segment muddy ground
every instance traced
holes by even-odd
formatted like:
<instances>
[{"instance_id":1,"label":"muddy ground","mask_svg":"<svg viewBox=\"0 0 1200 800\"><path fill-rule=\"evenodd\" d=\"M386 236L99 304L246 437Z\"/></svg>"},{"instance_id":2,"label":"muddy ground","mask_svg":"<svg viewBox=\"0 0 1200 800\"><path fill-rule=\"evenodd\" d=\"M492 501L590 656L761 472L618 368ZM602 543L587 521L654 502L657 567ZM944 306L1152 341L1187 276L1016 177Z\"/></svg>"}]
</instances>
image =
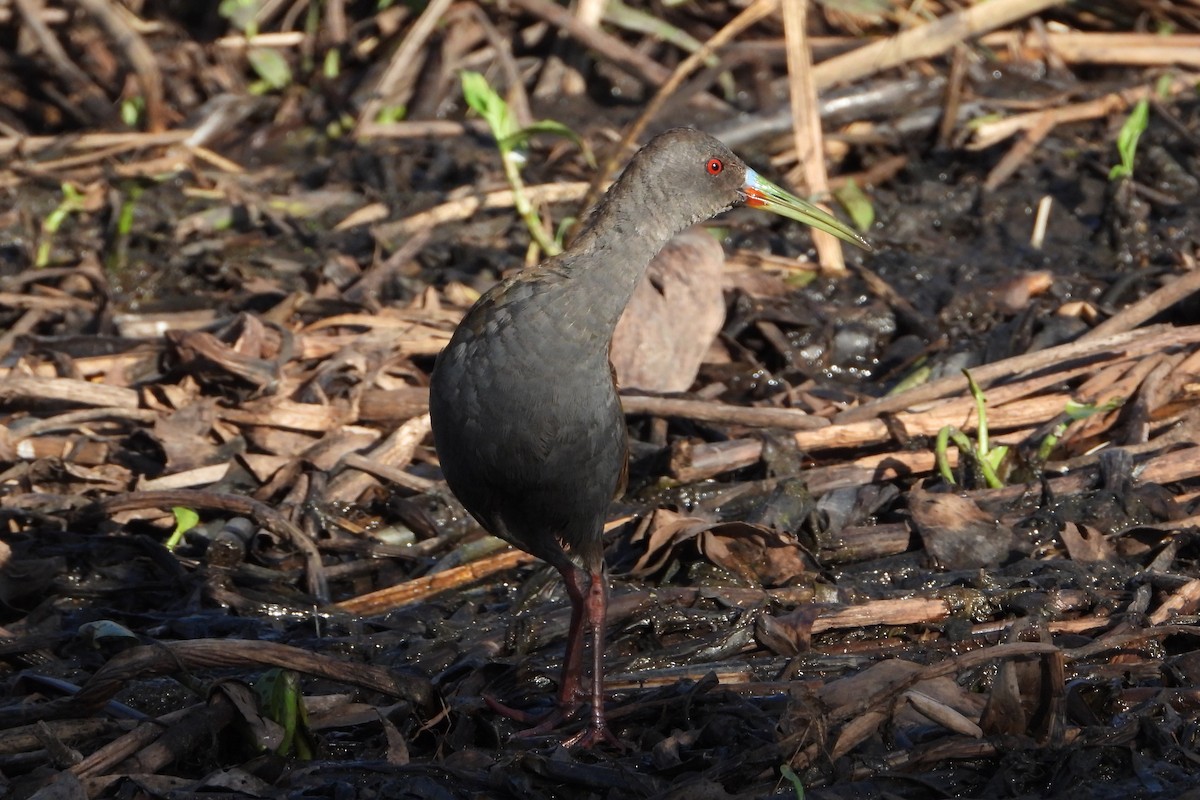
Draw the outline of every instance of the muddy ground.
<instances>
[{"instance_id":1,"label":"muddy ground","mask_svg":"<svg viewBox=\"0 0 1200 800\"><path fill-rule=\"evenodd\" d=\"M507 203L475 212L448 206L507 188L494 140L458 97L455 69L472 66L511 91L513 72L490 60L508 47L533 117L565 122L605 163L654 91L599 55L574 63L572 40L531 5L458 7L417 47L405 121L364 134L354 123L383 67L412 38L422 10L333 5L351 21L346 38L269 14L263 31L304 33L288 50L297 81L259 94L229 19L166 8L130 7L159 28L140 28L166 77L165 135L121 128L115 114L126 73L103 26L48 6L49 31L110 103L66 79L42 36L0 60L7 100L0 183L0 676L0 774L9 797L793 797L1187 797L1200 771L1197 498L1200 487L1200 307L1195 263L1200 249L1200 100L1163 36L1163 65L1067 62L1030 44L1046 33L1135 34L1169 19L1180 37L1198 32L1185 8L1072 6L1009 25L1021 46L969 41L954 55L912 62L824 91L825 102L883 94L883 104L823 112L834 191L853 176L872 207L871 253L845 248L846 273L820 269L807 228L739 208L708 225L726 259L683 305L639 321L676 339L694 338L698 304L713 297L725 318L685 391L628 391L631 487L612 509L607 555L613 579L607 658L610 723L623 748L563 749L560 735L527 739L484 698L536 712L550 709L567 626L567 601L556 573L483 535L441 483L425 413L433 359L477 293L529 260L530 235ZM722 52L727 60L647 126L699 125L727 139L760 173L794 186L791 124L765 123L788 99L780 20L768 17ZM544 134L531 139L522 173L528 187L580 185L541 209L557 223L574 214L597 171L574 143ZM809 22L818 61L903 28L894 17L825 14ZM986 397L990 444L1010 447L994 478L952 442L944 475L934 455L940 430L956 427L978 451L980 420L963 369ZM1119 136L1140 91L1157 88L1130 178L1110 179ZM704 41L737 13L721 3L655 11ZM987 143L988 123L1101 103L1102 111L1027 125ZM672 69L683 55L640 35L604 28ZM32 31L27 9L0 5L10 42ZM339 48L347 62L337 77L318 77L319 55ZM582 94L563 91L562 63L581 67ZM183 138L204 120L220 120L201 145ZM69 195L79 198L55 232L46 223ZM168 542L188 509L200 523ZM201 107L224 88L226 108Z\"/></svg>"}]
</instances>

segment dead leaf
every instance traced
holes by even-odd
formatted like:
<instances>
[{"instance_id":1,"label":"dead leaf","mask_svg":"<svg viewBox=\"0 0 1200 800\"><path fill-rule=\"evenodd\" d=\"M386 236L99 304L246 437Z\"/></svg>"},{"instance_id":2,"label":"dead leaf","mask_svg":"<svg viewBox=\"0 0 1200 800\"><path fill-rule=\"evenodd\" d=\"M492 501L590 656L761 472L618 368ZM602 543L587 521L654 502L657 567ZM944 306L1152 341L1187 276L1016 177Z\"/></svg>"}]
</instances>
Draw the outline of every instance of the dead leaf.
<instances>
[{"instance_id":1,"label":"dead leaf","mask_svg":"<svg viewBox=\"0 0 1200 800\"><path fill-rule=\"evenodd\" d=\"M749 582L769 588L788 584L810 571L809 557L793 537L766 527L739 522L715 522L688 517L660 508L642 538L647 549L630 570L635 575L655 574L673 559L681 557L681 548L688 543L692 543L698 554Z\"/></svg>"},{"instance_id":2,"label":"dead leaf","mask_svg":"<svg viewBox=\"0 0 1200 800\"><path fill-rule=\"evenodd\" d=\"M720 243L701 229L692 229L677 236L653 259L617 326L610 353L619 386L654 392L682 392L690 388L709 348L725 321L725 306L721 282L724 254Z\"/></svg>"},{"instance_id":3,"label":"dead leaf","mask_svg":"<svg viewBox=\"0 0 1200 800\"><path fill-rule=\"evenodd\" d=\"M1118 560L1113 546L1101 532L1073 522L1066 522L1061 537L1070 557L1074 560L1083 563L1095 563L1110 562Z\"/></svg>"},{"instance_id":4,"label":"dead leaf","mask_svg":"<svg viewBox=\"0 0 1200 800\"><path fill-rule=\"evenodd\" d=\"M827 606L815 604L806 604L785 615L762 614L756 621L756 637L761 645L778 654L790 656L805 652L810 649L813 624Z\"/></svg>"},{"instance_id":5,"label":"dead leaf","mask_svg":"<svg viewBox=\"0 0 1200 800\"><path fill-rule=\"evenodd\" d=\"M975 738L981 738L984 734L978 724L956 709L922 692L914 690L910 690L902 696L915 710L925 717L950 731Z\"/></svg>"},{"instance_id":6,"label":"dead leaf","mask_svg":"<svg viewBox=\"0 0 1200 800\"><path fill-rule=\"evenodd\" d=\"M909 497L909 508L913 522L930 556L942 567L949 570L971 569L997 565L1007 557L1012 545L1013 532L987 514L970 498L954 494L932 493L915 488Z\"/></svg>"}]
</instances>

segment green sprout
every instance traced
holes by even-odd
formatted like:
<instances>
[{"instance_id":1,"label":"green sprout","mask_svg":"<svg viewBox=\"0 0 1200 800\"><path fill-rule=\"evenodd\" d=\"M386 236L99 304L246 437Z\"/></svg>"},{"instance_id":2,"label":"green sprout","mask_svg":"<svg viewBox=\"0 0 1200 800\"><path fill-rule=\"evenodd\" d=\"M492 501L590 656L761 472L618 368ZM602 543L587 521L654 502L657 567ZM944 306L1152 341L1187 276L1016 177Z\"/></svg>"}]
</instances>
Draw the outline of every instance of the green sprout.
<instances>
[{"instance_id":1,"label":"green sprout","mask_svg":"<svg viewBox=\"0 0 1200 800\"><path fill-rule=\"evenodd\" d=\"M233 26L242 31L249 38L253 38L257 33L257 26L256 17L262 5L261 0L222 0L218 5L218 15L228 20Z\"/></svg>"},{"instance_id":2,"label":"green sprout","mask_svg":"<svg viewBox=\"0 0 1200 800\"><path fill-rule=\"evenodd\" d=\"M986 398L968 370L963 369L971 392L975 400L979 422L975 443L954 426L944 426L936 436L935 451L938 472L949 485L957 485L948 458L948 447L952 440L960 453L971 458L988 488L1002 488L1005 484L1001 476L1013 471L1004 463L1010 452L1008 446L990 447L986 409ZM1045 464L1071 423L1099 413L1107 413L1120 407L1125 399L1117 397L1101 404L1068 401L1061 420L1042 439L1029 467L1036 469Z\"/></svg>"},{"instance_id":3,"label":"green sprout","mask_svg":"<svg viewBox=\"0 0 1200 800\"><path fill-rule=\"evenodd\" d=\"M386 105L381 108L376 117L376 122L382 124L392 123L401 121L406 117L407 111L407 107L401 103L396 105Z\"/></svg>"},{"instance_id":4,"label":"green sprout","mask_svg":"<svg viewBox=\"0 0 1200 800\"><path fill-rule=\"evenodd\" d=\"M520 127L508 103L491 88L484 76L476 72L465 70L461 73L462 92L467 105L484 119L492 133L503 164L506 179L513 193L514 205L537 245L546 254L552 256L562 252L562 247L548 233L545 225L525 193L525 186L519 169L525 160L521 149L534 134L545 133L566 137L579 146L589 164L594 166L594 160L589 149L580 137L563 124L552 120L542 120L525 127Z\"/></svg>"},{"instance_id":5,"label":"green sprout","mask_svg":"<svg viewBox=\"0 0 1200 800\"><path fill-rule=\"evenodd\" d=\"M120 103L120 114L122 121L127 127L136 128L144 113L145 103L143 96L135 96L124 100Z\"/></svg>"},{"instance_id":6,"label":"green sprout","mask_svg":"<svg viewBox=\"0 0 1200 800\"><path fill-rule=\"evenodd\" d=\"M347 113L342 113L337 119L331 120L326 124L325 131L327 137L331 139L338 139L352 131L356 122L353 117Z\"/></svg>"},{"instance_id":7,"label":"green sprout","mask_svg":"<svg viewBox=\"0 0 1200 800\"><path fill-rule=\"evenodd\" d=\"M306 707L299 683L299 676L295 671L276 668L267 671L253 684L259 698L264 716L279 724L283 730L283 735L274 752L281 755L293 755L302 760L311 760L316 756L315 745L309 727Z\"/></svg>"},{"instance_id":8,"label":"green sprout","mask_svg":"<svg viewBox=\"0 0 1200 800\"><path fill-rule=\"evenodd\" d=\"M1036 463L1043 464L1049 460L1050 456L1068 427L1074 421L1085 419L1098 413L1107 413L1121 407L1125 398L1115 397L1102 404L1089 403L1079 403L1075 401L1068 401L1061 421L1042 439L1035 457Z\"/></svg>"},{"instance_id":9,"label":"green sprout","mask_svg":"<svg viewBox=\"0 0 1200 800\"><path fill-rule=\"evenodd\" d=\"M188 531L196 527L199 522L199 516L195 510L185 507L173 507L172 512L176 521L175 529L168 538L164 545L168 551L173 551Z\"/></svg>"},{"instance_id":10,"label":"green sprout","mask_svg":"<svg viewBox=\"0 0 1200 800\"><path fill-rule=\"evenodd\" d=\"M334 80L338 78L341 71L340 53L336 48L332 48L326 52L323 64L323 74L326 79L330 80Z\"/></svg>"},{"instance_id":11,"label":"green sprout","mask_svg":"<svg viewBox=\"0 0 1200 800\"><path fill-rule=\"evenodd\" d=\"M844 207L859 231L865 232L869 231L875 220L875 211L868 197L853 179L849 179L838 189L833 193L838 202Z\"/></svg>"},{"instance_id":12,"label":"green sprout","mask_svg":"<svg viewBox=\"0 0 1200 800\"><path fill-rule=\"evenodd\" d=\"M1109 180L1132 177L1138 141L1141 135L1148 127L1149 111L1149 101L1143 98L1136 105L1120 129L1117 140L1117 147L1121 162L1110 169Z\"/></svg>"},{"instance_id":13,"label":"green sprout","mask_svg":"<svg viewBox=\"0 0 1200 800\"><path fill-rule=\"evenodd\" d=\"M938 433L935 444L935 452L938 469L944 480L952 485L956 484L948 459L949 440L953 440L961 454L969 455L977 466L989 488L1001 488L1005 485L996 473L1008 452L1008 446L990 448L986 406L986 399L982 391L968 371L964 368L963 373L967 379L972 396L975 400L978 419L978 425L975 442L971 443L964 433L955 426L944 426Z\"/></svg>"},{"instance_id":14,"label":"green sprout","mask_svg":"<svg viewBox=\"0 0 1200 800\"><path fill-rule=\"evenodd\" d=\"M272 91L279 91L290 85L293 80L292 70L285 57L277 50L267 47L251 46L246 50L246 57L250 66L259 78L247 88L252 95L262 95ZM232 26L241 31L247 40L251 42L258 35L258 16L265 4L266 0L222 0L218 5L218 14L229 21Z\"/></svg>"},{"instance_id":15,"label":"green sprout","mask_svg":"<svg viewBox=\"0 0 1200 800\"><path fill-rule=\"evenodd\" d=\"M893 388L886 393L890 396L898 394L926 383L932 374L932 369L923 356L910 372L903 376Z\"/></svg>"},{"instance_id":16,"label":"green sprout","mask_svg":"<svg viewBox=\"0 0 1200 800\"><path fill-rule=\"evenodd\" d=\"M560 250L563 249L566 238L568 233L578 220L576 216L566 216L560 222L555 233L555 244Z\"/></svg>"},{"instance_id":17,"label":"green sprout","mask_svg":"<svg viewBox=\"0 0 1200 800\"><path fill-rule=\"evenodd\" d=\"M788 764L783 764L780 769L782 776L791 783L795 791L797 800L804 800L805 794L803 783L799 776L794 772Z\"/></svg>"},{"instance_id":18,"label":"green sprout","mask_svg":"<svg viewBox=\"0 0 1200 800\"><path fill-rule=\"evenodd\" d=\"M249 86L249 90L252 94L259 95L265 94L269 91L280 91L292 83L292 71L285 57L277 50L265 47L251 47L247 52L247 60L260 79Z\"/></svg>"},{"instance_id":19,"label":"green sprout","mask_svg":"<svg viewBox=\"0 0 1200 800\"><path fill-rule=\"evenodd\" d=\"M42 237L35 258L35 267L45 267L50 261L52 250L52 239L69 216L84 209L86 201L85 195L69 183L64 182L61 186L63 198L55 209L51 211L43 221L41 227Z\"/></svg>"},{"instance_id":20,"label":"green sprout","mask_svg":"<svg viewBox=\"0 0 1200 800\"><path fill-rule=\"evenodd\" d=\"M137 202L144 189L139 185L133 184L128 187L122 195L116 218L111 245L105 255L105 264L110 271L118 272L124 269L127 262L130 238L134 227Z\"/></svg>"}]
</instances>

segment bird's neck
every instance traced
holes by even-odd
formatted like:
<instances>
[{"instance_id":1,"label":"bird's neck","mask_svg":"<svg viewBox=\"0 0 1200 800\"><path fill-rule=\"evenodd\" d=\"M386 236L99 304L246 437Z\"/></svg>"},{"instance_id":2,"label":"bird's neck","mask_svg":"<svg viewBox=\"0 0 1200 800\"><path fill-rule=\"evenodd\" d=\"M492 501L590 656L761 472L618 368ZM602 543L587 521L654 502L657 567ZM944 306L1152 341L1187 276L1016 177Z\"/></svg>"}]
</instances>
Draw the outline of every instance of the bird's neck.
<instances>
[{"instance_id":1,"label":"bird's neck","mask_svg":"<svg viewBox=\"0 0 1200 800\"><path fill-rule=\"evenodd\" d=\"M586 231L580 237L572 251L576 256L562 263L572 286L571 292L578 302L576 313L586 314L599 329L611 334L651 260L674 235L691 224L670 214L666 196L659 203L639 204L635 212L621 200L621 186L615 186L610 194L595 212Z\"/></svg>"}]
</instances>

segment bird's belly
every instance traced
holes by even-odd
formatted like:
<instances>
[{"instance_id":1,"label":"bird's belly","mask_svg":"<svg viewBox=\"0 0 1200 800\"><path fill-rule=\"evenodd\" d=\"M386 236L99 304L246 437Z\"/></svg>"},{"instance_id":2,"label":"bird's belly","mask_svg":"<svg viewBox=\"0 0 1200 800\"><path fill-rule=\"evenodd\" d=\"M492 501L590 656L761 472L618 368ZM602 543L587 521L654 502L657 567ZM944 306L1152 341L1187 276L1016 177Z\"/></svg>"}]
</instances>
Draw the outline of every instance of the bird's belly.
<instances>
[{"instance_id":1,"label":"bird's belly","mask_svg":"<svg viewBox=\"0 0 1200 800\"><path fill-rule=\"evenodd\" d=\"M573 362L566 372L542 369L536 356L515 358L510 354L484 353L479 348L456 347L454 341L440 359L431 384L431 410L435 442L446 481L463 504L488 530L536 553L536 542L554 536L570 544L588 537L601 522L622 478L625 460L625 426L619 403L604 357L598 364Z\"/></svg>"}]
</instances>

